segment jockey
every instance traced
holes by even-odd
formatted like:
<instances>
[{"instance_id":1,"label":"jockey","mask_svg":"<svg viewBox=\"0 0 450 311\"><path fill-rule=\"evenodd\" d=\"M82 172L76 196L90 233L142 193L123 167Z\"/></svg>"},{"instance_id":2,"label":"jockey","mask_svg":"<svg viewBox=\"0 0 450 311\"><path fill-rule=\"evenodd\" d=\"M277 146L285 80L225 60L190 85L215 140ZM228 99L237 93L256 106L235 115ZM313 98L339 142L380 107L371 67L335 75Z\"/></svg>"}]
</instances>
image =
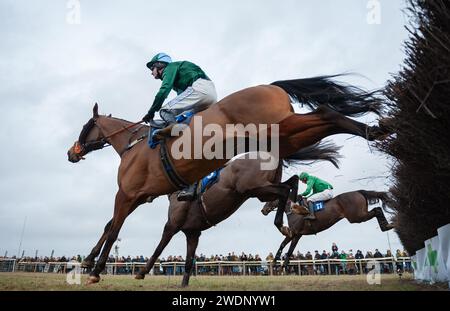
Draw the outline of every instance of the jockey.
<instances>
[{"instance_id":1,"label":"jockey","mask_svg":"<svg viewBox=\"0 0 450 311\"><path fill-rule=\"evenodd\" d=\"M176 116L187 110L191 110L195 113L206 109L211 105L217 102L217 96L214 84L200 67L191 62L185 61L173 62L170 56L164 53L157 53L146 66L152 71L153 78L162 80L162 84L159 91L156 95L151 108L142 120L150 124L156 112L159 111L161 118L168 124L172 124L176 122ZM197 183L195 183L179 193L178 198L181 200L193 200ZM177 92L177 97L163 105L163 103L172 89Z\"/></svg>"},{"instance_id":2,"label":"jockey","mask_svg":"<svg viewBox=\"0 0 450 311\"><path fill-rule=\"evenodd\" d=\"M162 119L169 123L175 123L175 117L186 110L194 110L194 113L206 109L211 105L217 102L217 96L214 84L200 67L190 62L186 61L173 62L170 56L164 53L158 53L146 65L151 71L154 78L162 80L162 84L158 92L148 113L143 117L143 121L149 122L153 119L155 112L159 111ZM172 89L177 92L177 97L163 105L164 102Z\"/></svg>"},{"instance_id":3,"label":"jockey","mask_svg":"<svg viewBox=\"0 0 450 311\"><path fill-rule=\"evenodd\" d=\"M320 201L324 201L329 200L333 198L333 186L329 183L305 172L302 172L299 176L300 180L307 185L306 189L301 195L304 199L304 204L308 209L310 214L304 218L306 219L315 219L314 210L314 202Z\"/></svg>"}]
</instances>

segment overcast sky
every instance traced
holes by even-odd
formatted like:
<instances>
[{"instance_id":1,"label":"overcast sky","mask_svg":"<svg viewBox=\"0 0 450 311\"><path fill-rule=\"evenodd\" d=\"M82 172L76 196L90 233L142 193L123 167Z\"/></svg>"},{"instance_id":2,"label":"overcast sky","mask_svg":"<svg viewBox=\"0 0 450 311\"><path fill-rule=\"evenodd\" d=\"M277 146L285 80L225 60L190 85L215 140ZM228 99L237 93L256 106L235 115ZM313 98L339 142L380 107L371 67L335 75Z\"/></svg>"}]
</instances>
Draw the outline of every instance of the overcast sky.
<instances>
[{"instance_id":1,"label":"overcast sky","mask_svg":"<svg viewBox=\"0 0 450 311\"><path fill-rule=\"evenodd\" d=\"M367 0L327 1L101 1L80 1L80 24L70 24L72 10L67 8L68 1L46 1L0 0L0 103L1 107L0 254L17 255L25 217L26 222L22 246L27 255L49 255L54 248L56 256L87 255L99 238L105 224L112 217L114 197L117 190L116 176L120 159L111 148L89 154L86 160L74 165L67 161L66 151L78 137L83 124L91 117L93 103L97 101L101 112L137 122L147 112L160 85L145 66L153 55L162 51L171 55L174 60L190 60L200 65L215 82L219 98L247 87L279 80L345 72L355 72L364 75L345 79L349 82L371 89L383 87L392 74L399 71L404 56L402 44L407 37L404 1L381 0L381 24L368 24ZM283 238L273 225L273 215L265 217L259 212L262 204L252 198L227 220L202 234L197 254L258 253L263 257L276 250ZM342 146L341 170L322 163L304 169L334 184L336 194L359 189L387 191L390 180L390 161L372 148L362 139L346 135L332 136L334 142ZM328 231L301 238L298 248L301 252L330 250L333 241L343 250L355 249L387 251L389 238L393 250L402 247L394 231L382 233L374 219L362 224L350 224L344 219ZM128 218L120 234L120 255L139 255L150 256L159 241L167 216L168 201L165 195L151 204L142 205ZM161 255L185 255L185 238L180 232ZM299 171L291 169L286 172L284 179ZM373 122L374 116L360 118L365 122ZM380 178L357 181L372 176Z\"/></svg>"}]
</instances>

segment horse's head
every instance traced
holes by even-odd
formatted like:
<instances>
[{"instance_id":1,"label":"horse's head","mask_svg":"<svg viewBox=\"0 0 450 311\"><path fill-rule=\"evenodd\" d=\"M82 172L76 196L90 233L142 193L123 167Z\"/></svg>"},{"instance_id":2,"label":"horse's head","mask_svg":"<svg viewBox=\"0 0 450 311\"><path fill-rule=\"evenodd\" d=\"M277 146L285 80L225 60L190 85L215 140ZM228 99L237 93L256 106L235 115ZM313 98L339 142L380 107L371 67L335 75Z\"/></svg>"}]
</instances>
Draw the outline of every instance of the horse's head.
<instances>
[{"instance_id":1,"label":"horse's head","mask_svg":"<svg viewBox=\"0 0 450 311\"><path fill-rule=\"evenodd\" d=\"M99 117L98 110L98 106L96 102L93 109L93 116L83 127L79 136L79 138L69 150L67 153L68 155L68 160L73 163L76 163L83 159L86 154L94 150L102 149L108 142L106 140L104 135L101 130L96 124L97 120Z\"/></svg>"}]
</instances>

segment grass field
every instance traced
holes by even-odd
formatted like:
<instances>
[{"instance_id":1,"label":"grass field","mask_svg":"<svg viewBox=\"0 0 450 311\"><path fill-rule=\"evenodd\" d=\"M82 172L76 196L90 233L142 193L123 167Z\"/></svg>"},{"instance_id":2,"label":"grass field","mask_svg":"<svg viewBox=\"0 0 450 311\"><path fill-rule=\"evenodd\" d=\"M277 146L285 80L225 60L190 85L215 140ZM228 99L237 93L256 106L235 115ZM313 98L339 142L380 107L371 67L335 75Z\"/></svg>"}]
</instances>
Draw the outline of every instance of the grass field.
<instances>
[{"instance_id":1,"label":"grass field","mask_svg":"<svg viewBox=\"0 0 450 311\"><path fill-rule=\"evenodd\" d=\"M190 286L186 288L180 288L181 277L155 276L147 276L145 280L136 280L129 276L103 276L99 284L85 286L86 276L82 276L80 285L71 285L66 282L66 275L45 273L0 273L0 291L24 290L28 291L45 290L73 290L77 291L94 290L148 291L155 290L189 290L193 291L200 290L217 290L221 291L234 290L243 291L252 290L256 291L265 290L297 291L334 290L367 291L401 291L444 290L448 289L447 285L433 285L419 284L414 281L412 275L406 274L401 279L396 275L382 275L380 285L369 285L366 280L366 276L357 275L353 276L344 275L340 276L220 276L205 276L191 277Z\"/></svg>"}]
</instances>

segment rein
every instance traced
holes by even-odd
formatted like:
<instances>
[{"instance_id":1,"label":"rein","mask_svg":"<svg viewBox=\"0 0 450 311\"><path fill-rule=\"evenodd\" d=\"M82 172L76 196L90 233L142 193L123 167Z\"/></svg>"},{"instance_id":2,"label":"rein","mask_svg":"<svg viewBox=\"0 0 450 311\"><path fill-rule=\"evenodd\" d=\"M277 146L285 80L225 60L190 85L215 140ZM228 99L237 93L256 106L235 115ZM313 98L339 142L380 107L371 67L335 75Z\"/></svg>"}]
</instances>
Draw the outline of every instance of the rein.
<instances>
[{"instance_id":1,"label":"rein","mask_svg":"<svg viewBox=\"0 0 450 311\"><path fill-rule=\"evenodd\" d=\"M90 152L90 151L102 149L111 145L107 140L112 137L122 132L142 123L142 119L141 121L133 123L127 126L121 128L104 137L99 140L89 142L85 143L80 143L80 141L76 141L74 145L74 153L82 157L81 155L82 153L86 154ZM93 123L96 127L96 119L93 119Z\"/></svg>"},{"instance_id":2,"label":"rein","mask_svg":"<svg viewBox=\"0 0 450 311\"><path fill-rule=\"evenodd\" d=\"M105 140L112 137L113 136L124 131L129 129L130 128L140 124L145 121L141 121L133 123L133 124L127 126L115 131L112 133L104 137L103 140Z\"/></svg>"}]
</instances>

